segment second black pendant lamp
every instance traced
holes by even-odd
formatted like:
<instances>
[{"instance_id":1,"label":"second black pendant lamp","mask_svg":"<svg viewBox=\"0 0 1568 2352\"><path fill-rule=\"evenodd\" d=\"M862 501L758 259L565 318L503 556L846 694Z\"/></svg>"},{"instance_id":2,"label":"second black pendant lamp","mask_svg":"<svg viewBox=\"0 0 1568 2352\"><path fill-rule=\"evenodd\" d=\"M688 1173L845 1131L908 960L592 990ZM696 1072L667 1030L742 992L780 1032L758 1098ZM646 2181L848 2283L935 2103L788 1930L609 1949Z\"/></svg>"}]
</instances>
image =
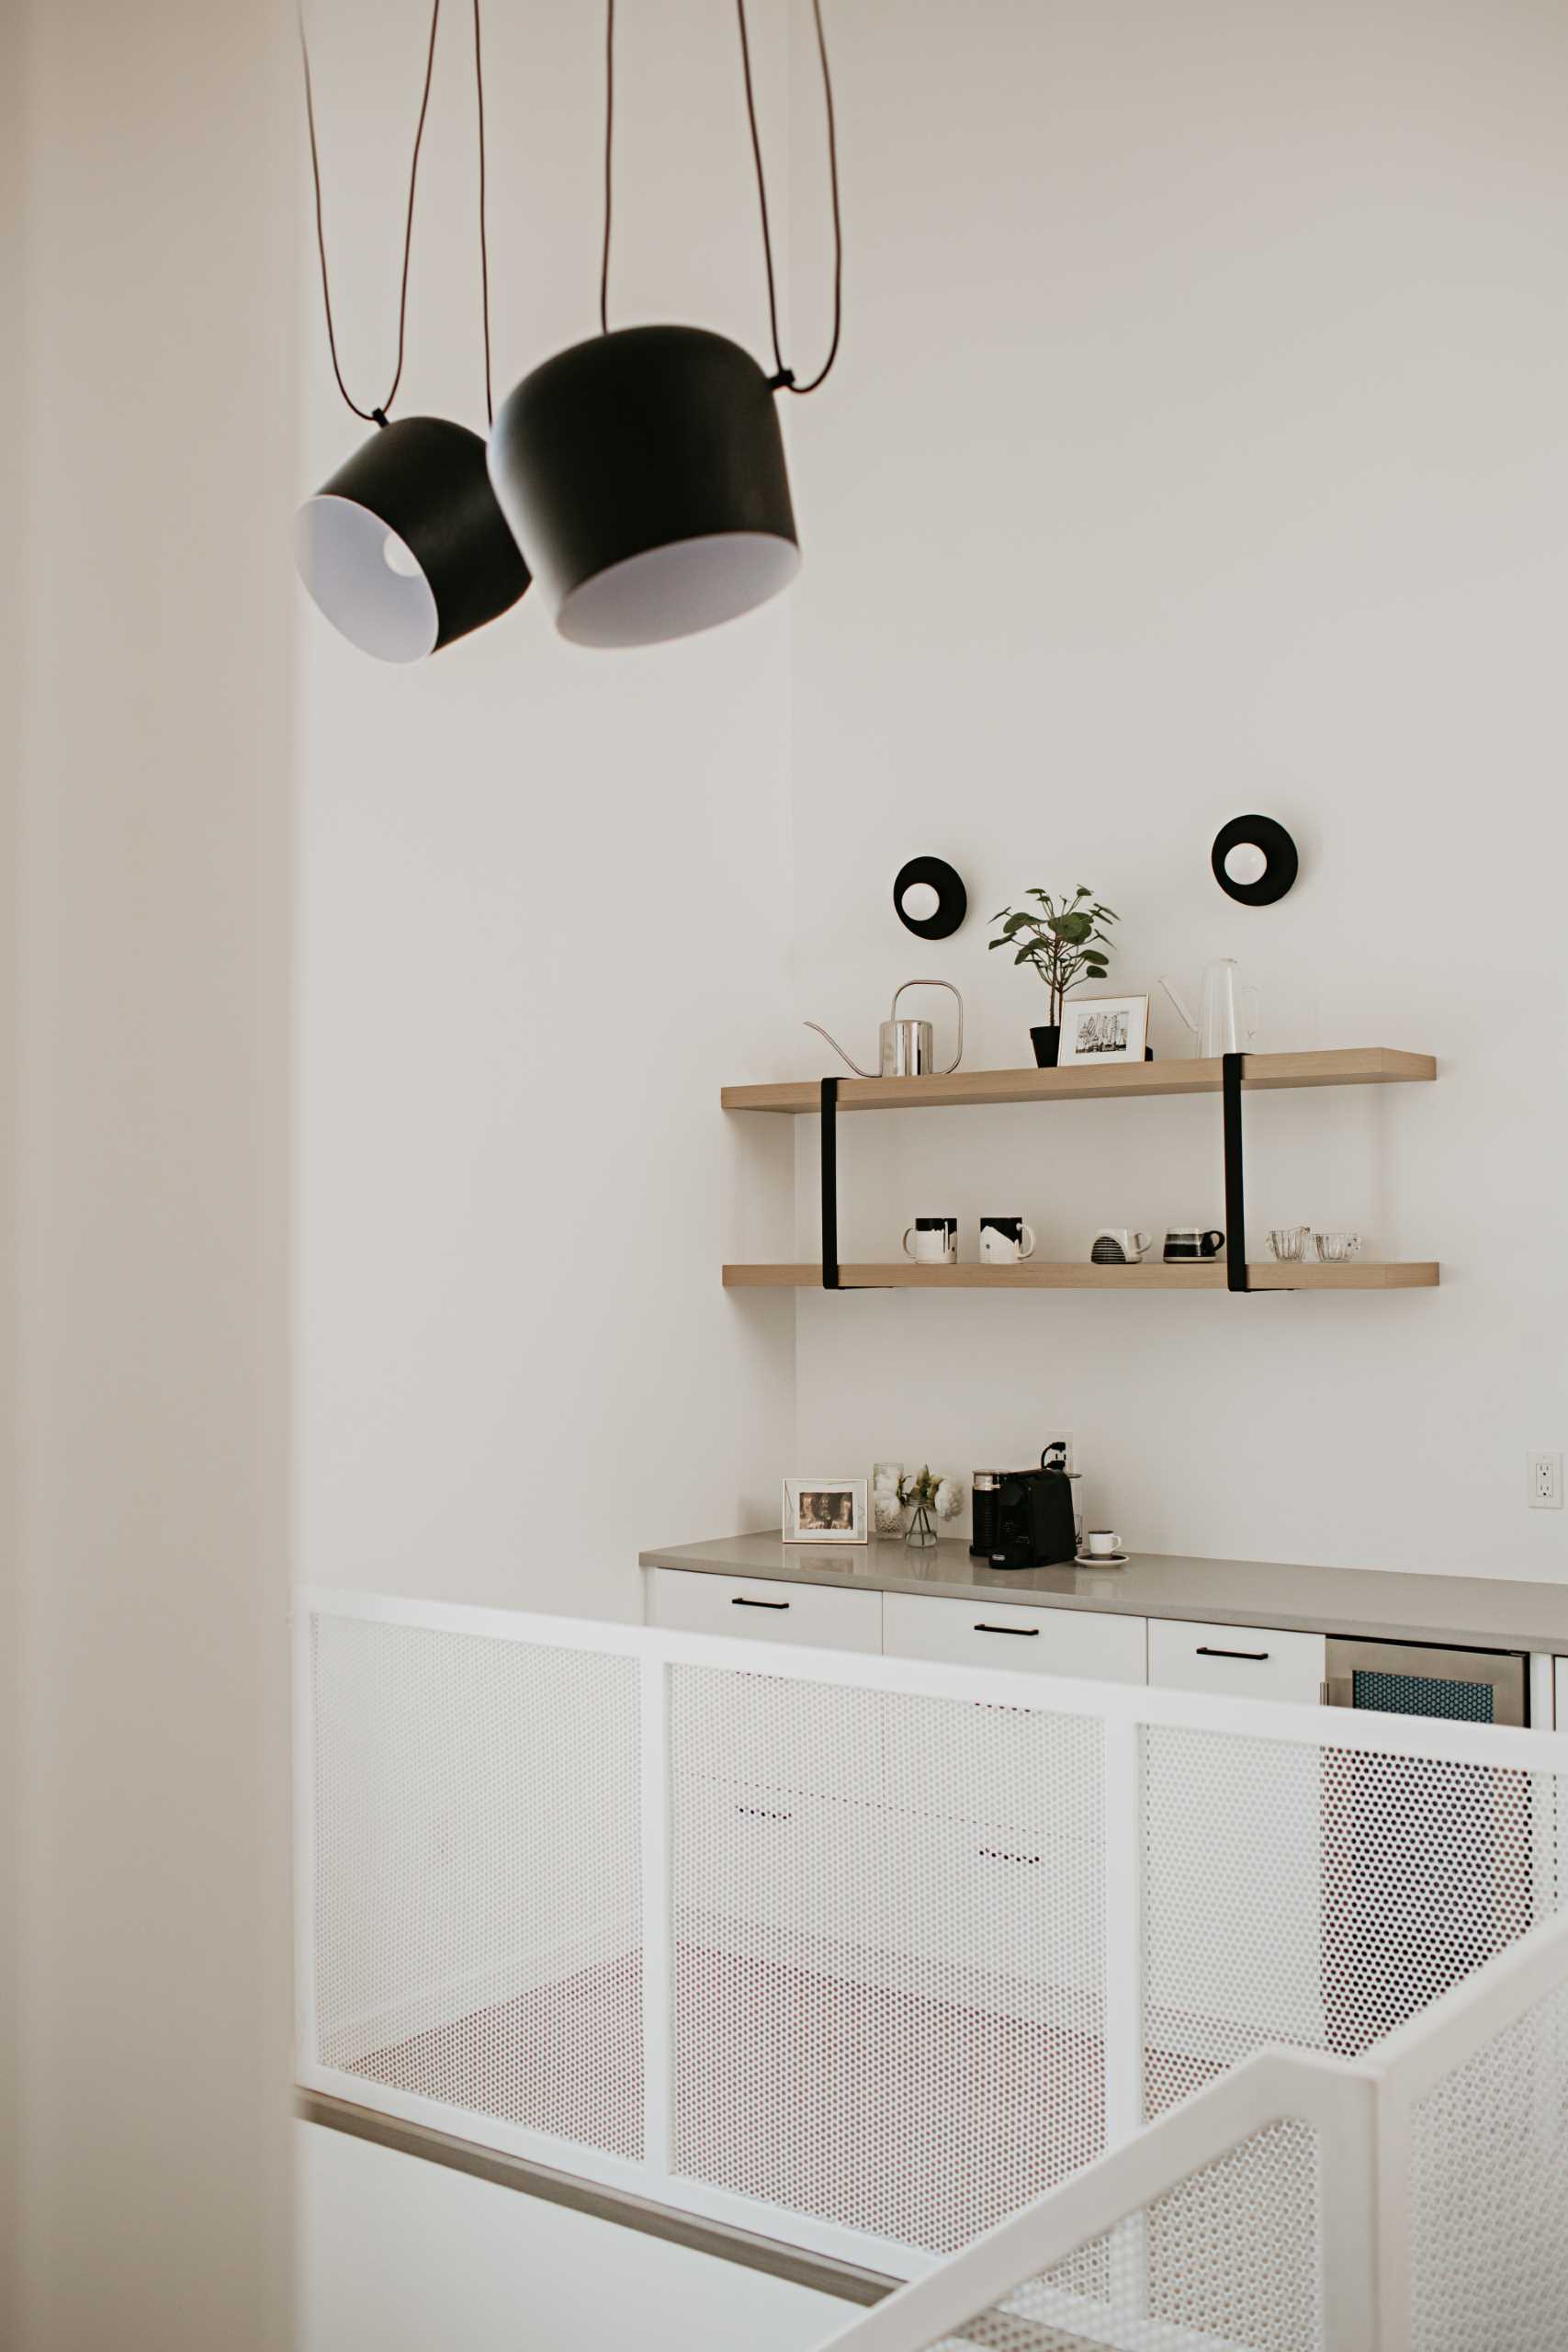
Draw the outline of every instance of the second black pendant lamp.
<instances>
[{"instance_id":1,"label":"second black pendant lamp","mask_svg":"<svg viewBox=\"0 0 1568 2352\"><path fill-rule=\"evenodd\" d=\"M842 247L832 94L819 0L812 1L825 91L835 246L833 333L826 363L809 383L799 385L782 359L765 181L755 107L744 0L736 0L742 66L758 189L776 373L771 379L744 349L722 335L684 324L609 330L608 310L614 109L615 0L606 0L605 200L599 336L558 354L522 380L495 416L489 464L496 496L561 635L585 646L633 648L696 633L759 606L790 583L801 562L774 393L810 393L825 380L838 352L841 317Z\"/></svg>"},{"instance_id":2,"label":"second black pendant lamp","mask_svg":"<svg viewBox=\"0 0 1568 2352\"><path fill-rule=\"evenodd\" d=\"M345 404L378 429L297 513L295 527L296 565L313 601L337 630L367 654L397 664L418 660L498 616L517 602L528 585L529 573L491 489L482 436L454 421L431 416L388 420L403 368L409 273L419 158L430 94L441 0L434 0L422 100L411 166L402 263L396 367L390 389L379 406L367 411L352 401L339 365L329 287L313 96L302 16L299 26L324 311L333 371ZM479 163L479 216L487 415L491 411L488 284L484 209L484 120L479 0L472 0Z\"/></svg>"}]
</instances>

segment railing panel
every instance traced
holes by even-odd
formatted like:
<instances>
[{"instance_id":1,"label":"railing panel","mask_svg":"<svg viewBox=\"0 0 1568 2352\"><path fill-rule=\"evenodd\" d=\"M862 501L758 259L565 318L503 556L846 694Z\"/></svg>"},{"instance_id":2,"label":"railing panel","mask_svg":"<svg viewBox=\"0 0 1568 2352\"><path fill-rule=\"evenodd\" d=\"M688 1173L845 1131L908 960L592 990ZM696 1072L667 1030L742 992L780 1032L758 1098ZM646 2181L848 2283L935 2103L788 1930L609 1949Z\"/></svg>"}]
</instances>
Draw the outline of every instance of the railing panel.
<instances>
[{"instance_id":1,"label":"railing panel","mask_svg":"<svg viewBox=\"0 0 1568 2352\"><path fill-rule=\"evenodd\" d=\"M319 1613L312 1619L308 1673L313 1766L311 1917L315 2064L356 2079L372 2105L378 2086L632 2158L643 2152L637 1667L632 1658Z\"/></svg>"},{"instance_id":2,"label":"railing panel","mask_svg":"<svg viewBox=\"0 0 1568 2352\"><path fill-rule=\"evenodd\" d=\"M1568 1985L1562 1984L1415 2101L1410 2119L1411 2338L1413 2352L1472 2352L1491 2345L1514 2352L1560 2352L1568 2338Z\"/></svg>"},{"instance_id":3,"label":"railing panel","mask_svg":"<svg viewBox=\"0 0 1568 2352\"><path fill-rule=\"evenodd\" d=\"M1092 1718L773 1682L764 1676L675 1667L672 1691L675 2170L744 2195L922 2248L948 2251L1099 2154L1104 2141L1102 1727Z\"/></svg>"}]
</instances>

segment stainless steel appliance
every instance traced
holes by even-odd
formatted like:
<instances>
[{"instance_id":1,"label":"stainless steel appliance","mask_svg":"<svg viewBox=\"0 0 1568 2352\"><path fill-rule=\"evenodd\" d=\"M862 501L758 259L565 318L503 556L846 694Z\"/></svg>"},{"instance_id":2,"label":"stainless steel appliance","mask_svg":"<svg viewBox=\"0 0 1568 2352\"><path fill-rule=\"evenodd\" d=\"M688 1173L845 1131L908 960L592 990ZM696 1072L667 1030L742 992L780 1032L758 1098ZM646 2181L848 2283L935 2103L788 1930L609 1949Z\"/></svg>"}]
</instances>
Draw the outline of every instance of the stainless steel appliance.
<instances>
[{"instance_id":1,"label":"stainless steel appliance","mask_svg":"<svg viewBox=\"0 0 1568 2352\"><path fill-rule=\"evenodd\" d=\"M1330 1637L1326 1642L1325 1700L1331 1705L1517 1726L1528 1724L1528 1659L1523 1654L1391 1642Z\"/></svg>"}]
</instances>

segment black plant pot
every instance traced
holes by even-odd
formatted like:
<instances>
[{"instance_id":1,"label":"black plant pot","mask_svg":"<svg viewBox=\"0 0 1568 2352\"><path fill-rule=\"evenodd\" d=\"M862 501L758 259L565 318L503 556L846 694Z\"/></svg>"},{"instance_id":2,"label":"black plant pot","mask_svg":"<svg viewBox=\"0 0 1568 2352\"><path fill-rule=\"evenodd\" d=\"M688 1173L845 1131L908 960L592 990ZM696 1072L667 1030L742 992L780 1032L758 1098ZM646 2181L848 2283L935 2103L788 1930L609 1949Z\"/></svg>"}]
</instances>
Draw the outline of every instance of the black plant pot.
<instances>
[{"instance_id":1,"label":"black plant pot","mask_svg":"<svg viewBox=\"0 0 1568 2352\"><path fill-rule=\"evenodd\" d=\"M1059 1024L1032 1026L1031 1033L1036 1065L1042 1069L1057 1067L1061 1030Z\"/></svg>"}]
</instances>

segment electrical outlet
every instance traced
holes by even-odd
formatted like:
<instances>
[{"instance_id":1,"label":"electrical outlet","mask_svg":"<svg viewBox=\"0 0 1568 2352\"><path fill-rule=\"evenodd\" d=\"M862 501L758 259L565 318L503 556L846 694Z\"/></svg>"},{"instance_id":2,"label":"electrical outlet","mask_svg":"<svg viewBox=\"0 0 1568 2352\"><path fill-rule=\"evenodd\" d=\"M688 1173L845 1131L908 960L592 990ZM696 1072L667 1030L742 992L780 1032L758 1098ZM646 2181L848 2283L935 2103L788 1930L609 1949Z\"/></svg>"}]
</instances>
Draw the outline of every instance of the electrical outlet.
<instances>
[{"instance_id":1,"label":"electrical outlet","mask_svg":"<svg viewBox=\"0 0 1568 2352\"><path fill-rule=\"evenodd\" d=\"M1529 1455L1529 1504L1531 1509L1562 1509L1563 1501L1562 1471L1562 1455L1561 1452L1531 1452Z\"/></svg>"}]
</instances>

